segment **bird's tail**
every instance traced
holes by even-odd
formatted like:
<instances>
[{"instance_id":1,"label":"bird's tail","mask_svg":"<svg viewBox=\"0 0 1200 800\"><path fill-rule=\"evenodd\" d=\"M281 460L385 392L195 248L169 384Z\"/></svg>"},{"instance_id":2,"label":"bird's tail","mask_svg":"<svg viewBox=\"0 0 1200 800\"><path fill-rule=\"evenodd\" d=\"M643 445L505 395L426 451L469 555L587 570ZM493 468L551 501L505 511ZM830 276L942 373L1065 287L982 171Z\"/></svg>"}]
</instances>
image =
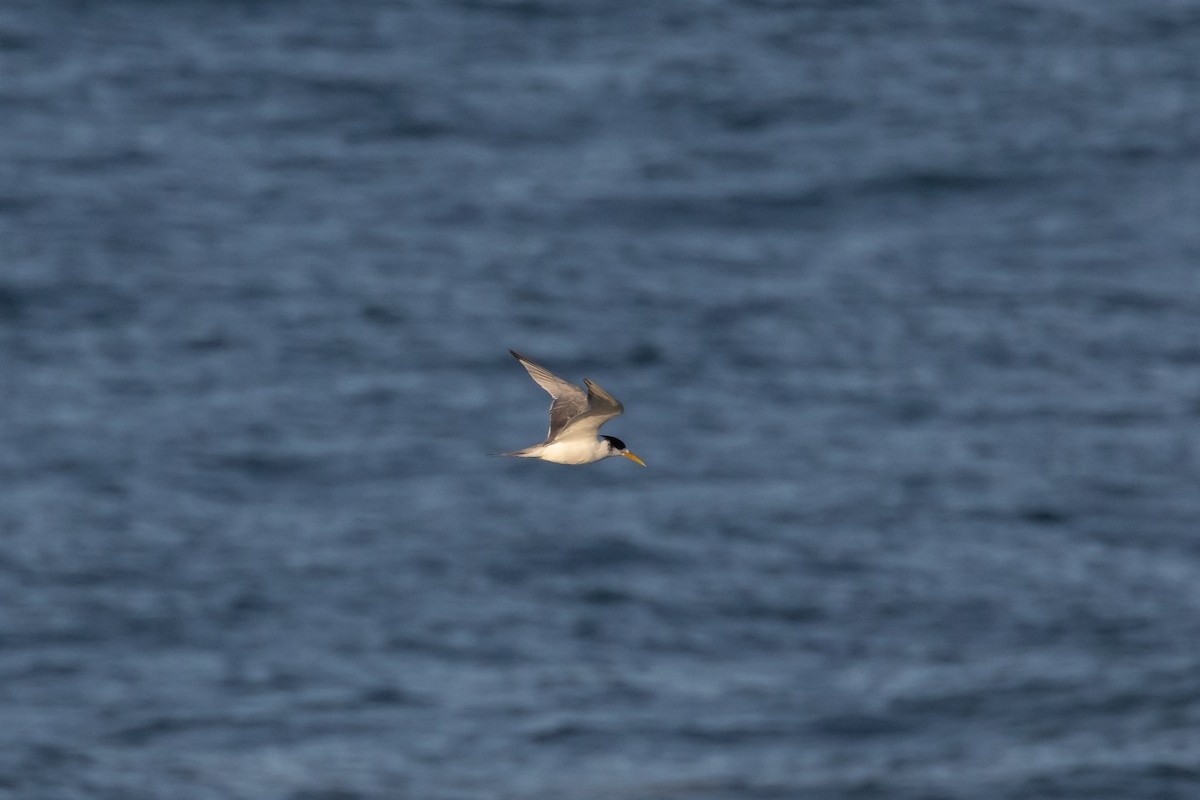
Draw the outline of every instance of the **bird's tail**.
<instances>
[{"instance_id":1,"label":"bird's tail","mask_svg":"<svg viewBox=\"0 0 1200 800\"><path fill-rule=\"evenodd\" d=\"M492 454L499 456L508 456L526 458L536 457L535 447L529 447L519 450Z\"/></svg>"}]
</instances>

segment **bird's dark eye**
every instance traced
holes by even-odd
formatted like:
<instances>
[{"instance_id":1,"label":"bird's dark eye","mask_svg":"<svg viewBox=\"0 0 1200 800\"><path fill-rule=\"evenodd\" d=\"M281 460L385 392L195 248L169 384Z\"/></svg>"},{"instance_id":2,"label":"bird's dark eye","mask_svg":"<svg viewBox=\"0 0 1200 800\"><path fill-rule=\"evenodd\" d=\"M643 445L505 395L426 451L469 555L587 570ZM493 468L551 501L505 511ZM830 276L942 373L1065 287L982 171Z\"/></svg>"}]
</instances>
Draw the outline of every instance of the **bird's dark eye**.
<instances>
[{"instance_id":1,"label":"bird's dark eye","mask_svg":"<svg viewBox=\"0 0 1200 800\"><path fill-rule=\"evenodd\" d=\"M625 444L619 439L615 437L611 436L605 436L604 438L609 442L614 449L619 450L625 450L626 448Z\"/></svg>"}]
</instances>

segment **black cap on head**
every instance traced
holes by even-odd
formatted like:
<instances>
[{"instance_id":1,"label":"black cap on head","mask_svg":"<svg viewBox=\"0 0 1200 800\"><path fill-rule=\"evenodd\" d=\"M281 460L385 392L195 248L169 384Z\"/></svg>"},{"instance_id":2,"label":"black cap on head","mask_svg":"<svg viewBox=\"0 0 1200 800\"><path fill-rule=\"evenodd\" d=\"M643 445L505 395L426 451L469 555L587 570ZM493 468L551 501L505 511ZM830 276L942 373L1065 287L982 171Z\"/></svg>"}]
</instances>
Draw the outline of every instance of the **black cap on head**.
<instances>
[{"instance_id":1,"label":"black cap on head","mask_svg":"<svg viewBox=\"0 0 1200 800\"><path fill-rule=\"evenodd\" d=\"M624 443L619 439L615 437L606 435L601 437L609 442L614 449L619 450L625 450L627 449Z\"/></svg>"}]
</instances>

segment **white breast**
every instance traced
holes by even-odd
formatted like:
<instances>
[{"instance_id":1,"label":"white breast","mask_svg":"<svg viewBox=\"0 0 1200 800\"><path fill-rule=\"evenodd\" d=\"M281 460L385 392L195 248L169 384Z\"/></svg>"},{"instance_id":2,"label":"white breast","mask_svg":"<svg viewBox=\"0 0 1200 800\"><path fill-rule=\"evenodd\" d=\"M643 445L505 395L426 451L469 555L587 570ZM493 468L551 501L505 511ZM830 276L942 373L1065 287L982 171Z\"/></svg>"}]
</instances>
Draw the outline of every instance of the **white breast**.
<instances>
[{"instance_id":1,"label":"white breast","mask_svg":"<svg viewBox=\"0 0 1200 800\"><path fill-rule=\"evenodd\" d=\"M547 445L538 453L538 457L546 461L563 464L585 464L604 459L608 454L608 449L604 440L594 439L589 440L576 439L565 441L557 441Z\"/></svg>"}]
</instances>

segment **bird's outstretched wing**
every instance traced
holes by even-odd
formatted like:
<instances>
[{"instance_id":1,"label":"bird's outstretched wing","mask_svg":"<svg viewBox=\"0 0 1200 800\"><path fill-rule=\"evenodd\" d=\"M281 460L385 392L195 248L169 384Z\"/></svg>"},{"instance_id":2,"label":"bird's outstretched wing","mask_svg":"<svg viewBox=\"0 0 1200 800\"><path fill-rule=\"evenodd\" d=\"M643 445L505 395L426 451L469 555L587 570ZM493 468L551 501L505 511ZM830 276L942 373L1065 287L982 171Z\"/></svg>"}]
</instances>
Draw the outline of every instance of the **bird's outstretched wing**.
<instances>
[{"instance_id":1,"label":"bird's outstretched wing","mask_svg":"<svg viewBox=\"0 0 1200 800\"><path fill-rule=\"evenodd\" d=\"M550 411L550 423L546 441L551 441L572 421L587 413L589 408L589 396L581 388L562 379L511 349L509 353L522 364L536 383L549 393L553 399Z\"/></svg>"},{"instance_id":2,"label":"bird's outstretched wing","mask_svg":"<svg viewBox=\"0 0 1200 800\"><path fill-rule=\"evenodd\" d=\"M623 413L623 405L599 385L585 378L584 382L588 389L586 411L568 421L558 434L559 440L578 438L592 439L597 436L599 428L607 421Z\"/></svg>"}]
</instances>

